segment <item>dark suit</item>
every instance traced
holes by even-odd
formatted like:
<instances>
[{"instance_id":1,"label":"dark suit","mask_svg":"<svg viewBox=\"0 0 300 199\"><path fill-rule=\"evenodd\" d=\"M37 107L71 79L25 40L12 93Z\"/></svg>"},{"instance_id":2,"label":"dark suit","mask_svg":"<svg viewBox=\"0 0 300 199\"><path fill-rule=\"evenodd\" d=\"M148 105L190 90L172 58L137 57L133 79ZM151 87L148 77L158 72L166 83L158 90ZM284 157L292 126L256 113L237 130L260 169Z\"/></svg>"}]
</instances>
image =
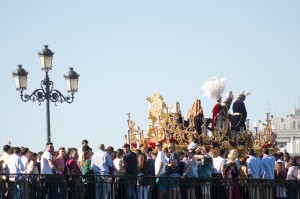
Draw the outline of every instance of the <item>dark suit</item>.
<instances>
[{"instance_id":1,"label":"dark suit","mask_svg":"<svg viewBox=\"0 0 300 199\"><path fill-rule=\"evenodd\" d=\"M123 157L125 158L123 158L126 163L125 183L126 199L129 199L136 198L136 195L134 191L134 187L136 183L136 179L138 171L137 170L137 158L136 154L131 151L128 151L130 152Z\"/></svg>"}]
</instances>

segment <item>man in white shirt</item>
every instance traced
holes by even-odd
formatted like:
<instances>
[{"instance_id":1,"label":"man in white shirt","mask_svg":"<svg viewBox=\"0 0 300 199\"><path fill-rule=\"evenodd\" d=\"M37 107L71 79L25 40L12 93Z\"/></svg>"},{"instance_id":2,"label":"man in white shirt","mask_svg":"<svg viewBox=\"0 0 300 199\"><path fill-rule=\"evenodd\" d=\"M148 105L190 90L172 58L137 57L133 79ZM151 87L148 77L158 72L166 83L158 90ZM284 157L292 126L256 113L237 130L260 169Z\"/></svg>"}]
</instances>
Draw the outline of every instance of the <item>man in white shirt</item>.
<instances>
[{"instance_id":1,"label":"man in white shirt","mask_svg":"<svg viewBox=\"0 0 300 199\"><path fill-rule=\"evenodd\" d=\"M21 147L21 160L23 164L25 169L25 173L27 173L27 166L29 155L29 148L23 147ZM26 199L28 198L29 192L29 185L28 181L25 181L24 184L24 189L23 198Z\"/></svg>"},{"instance_id":2,"label":"man in white shirt","mask_svg":"<svg viewBox=\"0 0 300 199\"><path fill-rule=\"evenodd\" d=\"M61 171L56 168L53 163L53 157L51 153L51 152L53 148L53 143L49 142L46 145L46 149L43 154L41 158L41 174L53 174L53 172L60 174L62 174Z\"/></svg>"},{"instance_id":3,"label":"man in white shirt","mask_svg":"<svg viewBox=\"0 0 300 199\"><path fill-rule=\"evenodd\" d=\"M53 172L57 173L58 174L62 174L62 172L55 167L53 163L53 157L51 153L53 149L53 143L49 142L47 143L46 144L46 149L43 153L41 157L41 174L53 174ZM52 178L55 177L51 175L47 175L43 177L45 177L46 181L45 185L42 190L42 197L45 198L46 198L48 194L48 198L55 198L51 195L54 193L55 187L53 187L53 180L56 180Z\"/></svg>"},{"instance_id":4,"label":"man in white shirt","mask_svg":"<svg viewBox=\"0 0 300 199\"><path fill-rule=\"evenodd\" d=\"M21 147L21 160L25 168L26 171L27 168L27 164L29 156L29 148Z\"/></svg>"},{"instance_id":5,"label":"man in white shirt","mask_svg":"<svg viewBox=\"0 0 300 199\"><path fill-rule=\"evenodd\" d=\"M7 160L10 156L12 151L11 150L11 146L9 145L4 145L3 148L4 153L0 156L0 174L5 174L6 162ZM5 179L6 179L5 175L3 175L0 180L0 198L5 198L5 192L7 191L6 188L6 184Z\"/></svg>"},{"instance_id":6,"label":"man in white shirt","mask_svg":"<svg viewBox=\"0 0 300 199\"><path fill-rule=\"evenodd\" d=\"M19 147L15 147L14 149L13 147L13 154L7 159L6 164L6 174L10 174L9 176L9 180L15 182L11 184L12 194L12 198L15 199L19 198L22 196L24 189L24 185L22 181L22 179L23 179L21 174L25 173L25 168L21 160L21 150ZM11 175L14 174L16 175Z\"/></svg>"},{"instance_id":7,"label":"man in white shirt","mask_svg":"<svg viewBox=\"0 0 300 199\"><path fill-rule=\"evenodd\" d=\"M222 178L224 174L223 169L224 171L224 167L226 164L226 159L224 158L225 154L225 150L221 149L219 152L219 153L218 157L214 158L213 159L213 169L212 176L213 178L217 178L221 179ZM212 198L215 199L221 198L225 195L224 188L223 190L221 186L212 186Z\"/></svg>"},{"instance_id":8,"label":"man in white shirt","mask_svg":"<svg viewBox=\"0 0 300 199\"><path fill-rule=\"evenodd\" d=\"M165 166L167 162L166 159L164 152L162 150L163 145L161 141L160 141L156 143L156 147L158 152L157 156L155 160L155 173L156 177L160 179L157 182L157 186L158 194L159 198L164 198L165 196L166 188L166 184L162 181L164 181L165 170ZM163 177L161 178L158 177Z\"/></svg>"},{"instance_id":9,"label":"man in white shirt","mask_svg":"<svg viewBox=\"0 0 300 199\"><path fill-rule=\"evenodd\" d=\"M219 156L215 158L213 158L213 177L222 177L223 173L224 164L225 166L226 164L226 159L224 158L225 150L221 149L219 152Z\"/></svg>"}]
</instances>

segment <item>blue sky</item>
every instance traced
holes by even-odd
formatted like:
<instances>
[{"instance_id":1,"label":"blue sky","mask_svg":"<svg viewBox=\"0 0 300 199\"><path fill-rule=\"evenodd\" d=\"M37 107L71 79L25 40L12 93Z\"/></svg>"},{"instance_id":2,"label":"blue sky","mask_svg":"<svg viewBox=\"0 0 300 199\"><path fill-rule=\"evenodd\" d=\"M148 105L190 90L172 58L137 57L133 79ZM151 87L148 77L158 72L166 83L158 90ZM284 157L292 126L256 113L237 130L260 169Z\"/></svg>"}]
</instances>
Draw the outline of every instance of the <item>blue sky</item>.
<instances>
[{"instance_id":1,"label":"blue sky","mask_svg":"<svg viewBox=\"0 0 300 199\"><path fill-rule=\"evenodd\" d=\"M34 89L38 88L44 75L40 68L37 52L41 50L46 43L54 53L53 70L49 73L55 88L66 94L66 87L63 75L71 66L80 74L79 89L72 104L51 104L51 134L55 147L79 147L82 139L88 139L92 148L96 149L98 144L112 145L116 148L121 147L124 135L127 129L126 116L128 112L132 113L132 118L142 129L146 129L148 122L147 118L148 104L145 97L152 96L153 90L159 90L168 106L177 101L180 102L184 116L195 99L201 99L205 116L210 117L214 100L202 97L201 87L208 78L215 76L228 78L225 93L232 89L234 94L244 90L252 93L245 101L250 121L265 120L265 112L269 111L278 117L283 117L288 114L298 105L300 93L300 55L300 2L276 0L230 1L217 0L213 1L195 0L185 1L175 0L153 1L128 0L120 1L67 1L0 1L0 24L1 28L0 41L0 67L1 113L0 144L10 137L14 146L27 146L34 151L42 150L46 141L46 119L45 102L40 106L36 103L29 102L25 103L20 100L19 93L15 91L15 86L11 73L19 63L29 72L27 93L31 93Z\"/></svg>"}]
</instances>

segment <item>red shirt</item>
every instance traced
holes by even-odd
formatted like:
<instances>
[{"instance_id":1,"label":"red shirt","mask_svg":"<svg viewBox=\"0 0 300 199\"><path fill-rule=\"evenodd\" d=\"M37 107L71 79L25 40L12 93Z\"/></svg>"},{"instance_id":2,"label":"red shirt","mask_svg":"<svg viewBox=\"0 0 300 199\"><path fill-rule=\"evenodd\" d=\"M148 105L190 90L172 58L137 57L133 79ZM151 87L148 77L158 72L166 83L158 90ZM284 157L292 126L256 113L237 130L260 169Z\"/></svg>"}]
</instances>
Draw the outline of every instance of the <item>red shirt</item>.
<instances>
[{"instance_id":1,"label":"red shirt","mask_svg":"<svg viewBox=\"0 0 300 199\"><path fill-rule=\"evenodd\" d=\"M59 157L58 157L53 161L55 162L53 162L56 168L63 173L64 173L65 165L64 159L63 159Z\"/></svg>"},{"instance_id":2,"label":"red shirt","mask_svg":"<svg viewBox=\"0 0 300 199\"><path fill-rule=\"evenodd\" d=\"M69 169L72 175L73 174L81 174L81 171L79 166L76 160L72 158L71 158L67 160L66 165Z\"/></svg>"}]
</instances>

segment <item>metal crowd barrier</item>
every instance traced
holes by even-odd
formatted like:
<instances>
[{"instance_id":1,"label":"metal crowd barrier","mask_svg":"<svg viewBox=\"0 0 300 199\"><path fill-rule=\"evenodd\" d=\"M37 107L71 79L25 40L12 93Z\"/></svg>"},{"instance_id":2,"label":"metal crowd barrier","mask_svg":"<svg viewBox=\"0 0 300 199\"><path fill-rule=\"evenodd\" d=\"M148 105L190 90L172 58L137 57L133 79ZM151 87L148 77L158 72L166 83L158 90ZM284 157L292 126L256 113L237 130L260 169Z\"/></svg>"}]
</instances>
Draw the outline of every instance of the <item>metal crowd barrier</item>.
<instances>
[{"instance_id":1,"label":"metal crowd barrier","mask_svg":"<svg viewBox=\"0 0 300 199\"><path fill-rule=\"evenodd\" d=\"M182 179L178 177L169 177L165 176L161 177L139 176L138 177L126 176L100 175L95 174L93 175L4 175L0 175L0 199L20 198L25 199L118 199L132 199L136 198L147 199L199 199L219 199L226 198L231 199L235 198L248 199L267 199L280 198L299 199L300 181L296 180L274 180L252 179L243 180L239 179L234 179L212 178L207 179L199 178L187 178Z\"/></svg>"}]
</instances>

